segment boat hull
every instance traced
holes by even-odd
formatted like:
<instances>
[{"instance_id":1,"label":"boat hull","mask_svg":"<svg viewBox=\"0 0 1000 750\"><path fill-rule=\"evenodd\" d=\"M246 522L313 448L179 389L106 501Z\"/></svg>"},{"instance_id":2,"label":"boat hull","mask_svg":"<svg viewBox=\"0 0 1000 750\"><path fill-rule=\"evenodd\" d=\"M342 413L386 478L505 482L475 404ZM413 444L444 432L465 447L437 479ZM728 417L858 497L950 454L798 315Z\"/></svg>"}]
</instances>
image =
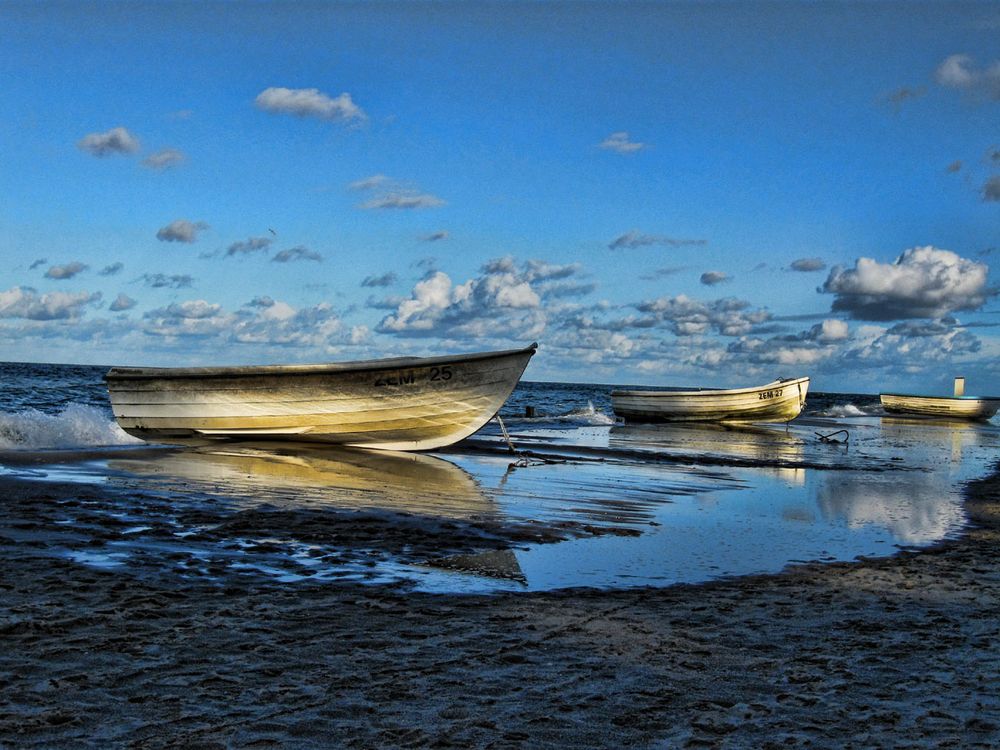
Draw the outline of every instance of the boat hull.
<instances>
[{"instance_id":1,"label":"boat hull","mask_svg":"<svg viewBox=\"0 0 1000 750\"><path fill-rule=\"evenodd\" d=\"M184 444L218 440L294 440L393 450L427 450L448 446L476 432L498 411L515 387L536 348L534 344L526 349L428 358L404 358L323 365L281 365L256 367L170 368L113 368L106 376L113 412L120 427L130 434L149 441Z\"/></svg>"},{"instance_id":2,"label":"boat hull","mask_svg":"<svg viewBox=\"0 0 1000 750\"><path fill-rule=\"evenodd\" d=\"M804 404L809 384L809 377L774 382L761 386L741 389L682 391L613 391L611 397L614 413L627 421L642 422L709 422L739 424L762 422L787 422L799 415Z\"/></svg>"},{"instance_id":3,"label":"boat hull","mask_svg":"<svg viewBox=\"0 0 1000 750\"><path fill-rule=\"evenodd\" d=\"M879 398L886 413L910 416L981 421L989 420L1000 408L1000 399L973 397L940 397L882 393Z\"/></svg>"}]
</instances>

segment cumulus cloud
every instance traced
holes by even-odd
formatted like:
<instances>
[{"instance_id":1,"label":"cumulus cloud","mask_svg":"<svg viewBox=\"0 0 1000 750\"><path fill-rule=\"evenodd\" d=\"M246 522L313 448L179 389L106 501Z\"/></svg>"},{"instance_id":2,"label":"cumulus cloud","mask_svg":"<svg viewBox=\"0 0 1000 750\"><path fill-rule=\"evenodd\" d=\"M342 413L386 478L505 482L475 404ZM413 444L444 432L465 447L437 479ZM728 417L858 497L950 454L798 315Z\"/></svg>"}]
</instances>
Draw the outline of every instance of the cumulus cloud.
<instances>
[{"instance_id":1,"label":"cumulus cloud","mask_svg":"<svg viewBox=\"0 0 1000 750\"><path fill-rule=\"evenodd\" d=\"M170 288L177 289L191 287L194 281L193 277L189 275L183 274L168 275L160 273L151 274L147 273L142 275L141 279L145 285L154 288Z\"/></svg>"},{"instance_id":2,"label":"cumulus cloud","mask_svg":"<svg viewBox=\"0 0 1000 750\"><path fill-rule=\"evenodd\" d=\"M299 89L292 89L281 87L270 87L261 92L255 99L256 106L264 111L294 115L300 117L313 117L330 121L351 122L367 120L367 116L353 101L350 94L345 92L336 97L331 97L315 88Z\"/></svg>"},{"instance_id":3,"label":"cumulus cloud","mask_svg":"<svg viewBox=\"0 0 1000 750\"><path fill-rule=\"evenodd\" d=\"M239 241L234 243L229 246L226 252L226 257L238 255L245 255L256 252L265 251L269 248L272 243L272 239L265 237L251 237L244 241Z\"/></svg>"},{"instance_id":4,"label":"cumulus cloud","mask_svg":"<svg viewBox=\"0 0 1000 750\"><path fill-rule=\"evenodd\" d=\"M644 234L636 230L632 230L612 240L608 247L613 250L626 248L631 249L647 246L658 245L670 247L693 246L703 246L708 244L706 239L679 239L661 235L654 235Z\"/></svg>"},{"instance_id":5,"label":"cumulus cloud","mask_svg":"<svg viewBox=\"0 0 1000 750\"><path fill-rule=\"evenodd\" d=\"M956 54L948 57L941 63L935 72L934 78L938 84L945 87L963 90L971 93L985 96L990 99L1000 102L1000 60L994 62L988 66L980 68L970 56L963 54Z\"/></svg>"},{"instance_id":6,"label":"cumulus cloud","mask_svg":"<svg viewBox=\"0 0 1000 750\"><path fill-rule=\"evenodd\" d=\"M119 312L128 310L134 308L137 303L135 300L121 292L109 307L109 310L113 312Z\"/></svg>"},{"instance_id":7,"label":"cumulus cloud","mask_svg":"<svg viewBox=\"0 0 1000 750\"><path fill-rule=\"evenodd\" d=\"M350 183L348 188L354 191L372 193L372 197L360 204L359 208L371 210L386 209L413 209L437 207L445 205L445 201L431 194L422 191L415 186L398 181L381 174L376 174L369 177Z\"/></svg>"},{"instance_id":8,"label":"cumulus cloud","mask_svg":"<svg viewBox=\"0 0 1000 750\"><path fill-rule=\"evenodd\" d=\"M720 271L710 271L701 273L700 280L703 285L713 286L730 280L732 278L727 274Z\"/></svg>"},{"instance_id":9,"label":"cumulus cloud","mask_svg":"<svg viewBox=\"0 0 1000 750\"><path fill-rule=\"evenodd\" d=\"M323 256L318 252L310 249L304 246L297 246L279 252L272 258L272 262L286 263L300 261L308 261L323 262Z\"/></svg>"},{"instance_id":10,"label":"cumulus cloud","mask_svg":"<svg viewBox=\"0 0 1000 750\"><path fill-rule=\"evenodd\" d=\"M961 257L950 251L927 246L908 249L891 264L883 264L868 258L859 258L853 270L835 266L819 292L835 294L832 310L848 313L854 319L877 321L916 318L937 318L957 310L976 310L996 293L987 286L988 266Z\"/></svg>"},{"instance_id":11,"label":"cumulus cloud","mask_svg":"<svg viewBox=\"0 0 1000 750\"><path fill-rule=\"evenodd\" d=\"M257 297L235 312L228 312L221 305L201 299L183 301L150 311L144 315L144 331L148 334L170 340L197 339L216 342L220 345L236 344L288 348L301 352L308 349L316 349L325 352L338 345L359 343L367 338L368 332L364 326L346 328L332 307L325 303L299 310L284 302L268 297Z\"/></svg>"},{"instance_id":12,"label":"cumulus cloud","mask_svg":"<svg viewBox=\"0 0 1000 750\"><path fill-rule=\"evenodd\" d=\"M116 275L123 270L124 266L121 262L115 262L104 267L98 274L102 276L111 276Z\"/></svg>"},{"instance_id":13,"label":"cumulus cloud","mask_svg":"<svg viewBox=\"0 0 1000 750\"><path fill-rule=\"evenodd\" d=\"M849 327L847 323L838 319L827 319L813 326L808 333L807 338L825 343L846 340L849 336Z\"/></svg>"},{"instance_id":14,"label":"cumulus cloud","mask_svg":"<svg viewBox=\"0 0 1000 750\"><path fill-rule=\"evenodd\" d=\"M795 260L790 264L791 270L799 272L812 272L822 270L826 268L826 263L820 258L814 257L812 258L803 258Z\"/></svg>"},{"instance_id":15,"label":"cumulus cloud","mask_svg":"<svg viewBox=\"0 0 1000 750\"><path fill-rule=\"evenodd\" d=\"M982 190L983 194L983 200L989 202L1000 202L1000 175L990 177L984 185Z\"/></svg>"},{"instance_id":16,"label":"cumulus cloud","mask_svg":"<svg viewBox=\"0 0 1000 750\"><path fill-rule=\"evenodd\" d=\"M50 267L45 274L45 277L58 280L71 279L83 271L89 268L89 266L78 261L74 261L62 266L56 265Z\"/></svg>"},{"instance_id":17,"label":"cumulus cloud","mask_svg":"<svg viewBox=\"0 0 1000 750\"><path fill-rule=\"evenodd\" d=\"M631 141L628 131L619 131L611 134L604 139L599 145L600 148L613 151L620 154L631 154L648 147L646 143Z\"/></svg>"},{"instance_id":18,"label":"cumulus cloud","mask_svg":"<svg viewBox=\"0 0 1000 750\"><path fill-rule=\"evenodd\" d=\"M169 148L165 148L151 154L143 160L142 164L148 168L158 171L169 169L183 162L186 158L185 154L177 149Z\"/></svg>"},{"instance_id":19,"label":"cumulus cloud","mask_svg":"<svg viewBox=\"0 0 1000 750\"><path fill-rule=\"evenodd\" d=\"M390 314L384 317L377 327L378 332L412 336L446 336L454 338L530 338L539 336L545 329L548 313L543 303L546 299L555 300L567 293L566 281L580 271L578 264L559 265L535 260L519 263L510 256L489 261L482 267L480 276L456 285L446 273L431 270L415 286L410 296L398 302Z\"/></svg>"},{"instance_id":20,"label":"cumulus cloud","mask_svg":"<svg viewBox=\"0 0 1000 750\"><path fill-rule=\"evenodd\" d=\"M168 242L194 243L198 238L198 233L209 228L208 224L202 221L193 222L183 219L178 219L157 230L156 236L158 240Z\"/></svg>"},{"instance_id":21,"label":"cumulus cloud","mask_svg":"<svg viewBox=\"0 0 1000 750\"><path fill-rule=\"evenodd\" d=\"M99 301L103 296L99 293L81 292L77 293L59 292L52 292L40 295L34 289L16 286L8 290L0 292L0 318L19 318L38 321L65 320L75 320L81 317L86 306Z\"/></svg>"},{"instance_id":22,"label":"cumulus cloud","mask_svg":"<svg viewBox=\"0 0 1000 750\"><path fill-rule=\"evenodd\" d=\"M378 276L368 276L362 281L361 286L364 287L386 287L395 283L397 279L396 273L389 272Z\"/></svg>"},{"instance_id":23,"label":"cumulus cloud","mask_svg":"<svg viewBox=\"0 0 1000 750\"><path fill-rule=\"evenodd\" d=\"M124 127L119 126L103 133L92 133L87 135L77 143L78 148L97 157L104 157L115 154L126 155L136 153L140 148L140 144L137 138Z\"/></svg>"},{"instance_id":24,"label":"cumulus cloud","mask_svg":"<svg viewBox=\"0 0 1000 750\"><path fill-rule=\"evenodd\" d=\"M629 327L667 326L676 336L704 335L713 331L726 336L739 336L748 334L756 327L770 320L772 316L769 311L762 309L752 310L748 301L731 298L725 298L707 302L698 301L683 295L664 297L639 303L636 308L647 316L645 320L626 319L625 323Z\"/></svg>"}]
</instances>

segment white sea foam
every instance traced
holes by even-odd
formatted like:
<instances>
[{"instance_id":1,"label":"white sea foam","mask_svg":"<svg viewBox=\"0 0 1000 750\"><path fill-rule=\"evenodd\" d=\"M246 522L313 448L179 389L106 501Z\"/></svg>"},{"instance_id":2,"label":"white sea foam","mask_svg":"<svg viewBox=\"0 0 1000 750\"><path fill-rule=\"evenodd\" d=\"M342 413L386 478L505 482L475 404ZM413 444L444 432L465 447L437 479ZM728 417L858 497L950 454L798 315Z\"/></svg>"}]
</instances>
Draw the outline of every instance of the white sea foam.
<instances>
[{"instance_id":1,"label":"white sea foam","mask_svg":"<svg viewBox=\"0 0 1000 750\"><path fill-rule=\"evenodd\" d=\"M58 415L50 415L34 409L30 409L12 414L0 414L0 449L30 450L35 449L70 448L133 444L143 442L125 433L101 408L79 404L69 404Z\"/></svg>"},{"instance_id":2,"label":"white sea foam","mask_svg":"<svg viewBox=\"0 0 1000 750\"><path fill-rule=\"evenodd\" d=\"M846 404L838 405L819 413L818 416L840 418L869 416L869 413L858 407L853 404Z\"/></svg>"},{"instance_id":3,"label":"white sea foam","mask_svg":"<svg viewBox=\"0 0 1000 750\"><path fill-rule=\"evenodd\" d=\"M595 409L592 402L588 400L588 407L575 410L559 417L562 420L589 425L609 425L614 424L615 419L602 412Z\"/></svg>"}]
</instances>

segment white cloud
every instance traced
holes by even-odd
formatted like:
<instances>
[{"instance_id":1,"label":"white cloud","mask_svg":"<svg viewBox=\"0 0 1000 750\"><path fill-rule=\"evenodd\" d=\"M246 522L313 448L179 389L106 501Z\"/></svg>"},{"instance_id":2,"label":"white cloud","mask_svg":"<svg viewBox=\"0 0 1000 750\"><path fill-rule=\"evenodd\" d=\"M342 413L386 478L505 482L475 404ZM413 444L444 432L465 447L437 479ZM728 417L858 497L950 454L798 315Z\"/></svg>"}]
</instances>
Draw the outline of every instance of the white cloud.
<instances>
[{"instance_id":1,"label":"white cloud","mask_svg":"<svg viewBox=\"0 0 1000 750\"><path fill-rule=\"evenodd\" d=\"M111 276L116 275L123 270L124 266L121 262L115 262L104 267L98 274L102 276Z\"/></svg>"},{"instance_id":2,"label":"white cloud","mask_svg":"<svg viewBox=\"0 0 1000 750\"><path fill-rule=\"evenodd\" d=\"M197 236L199 232L208 229L209 225L203 221L193 222L183 219L177 219L158 230L156 236L158 240L168 242L194 243L198 238Z\"/></svg>"},{"instance_id":3,"label":"white cloud","mask_svg":"<svg viewBox=\"0 0 1000 750\"><path fill-rule=\"evenodd\" d=\"M628 131L620 131L611 134L604 139L599 145L600 148L613 151L620 154L631 154L648 147L645 143L631 141Z\"/></svg>"},{"instance_id":4,"label":"white cloud","mask_svg":"<svg viewBox=\"0 0 1000 750\"><path fill-rule=\"evenodd\" d=\"M33 289L16 286L6 291L0 292L0 318L20 318L39 321L66 320L74 320L82 316L85 306L100 301L102 294L82 292L77 293L59 292L52 292L40 295Z\"/></svg>"},{"instance_id":5,"label":"white cloud","mask_svg":"<svg viewBox=\"0 0 1000 750\"><path fill-rule=\"evenodd\" d=\"M730 280L732 278L727 274L720 271L709 271L701 274L700 280L703 285L713 286Z\"/></svg>"},{"instance_id":6,"label":"white cloud","mask_svg":"<svg viewBox=\"0 0 1000 750\"><path fill-rule=\"evenodd\" d=\"M160 273L151 274L147 273L142 275L140 278L147 286L154 288L169 288L178 289L192 286L194 279L191 275L181 274L168 275Z\"/></svg>"},{"instance_id":7,"label":"white cloud","mask_svg":"<svg viewBox=\"0 0 1000 750\"><path fill-rule=\"evenodd\" d=\"M670 247L693 246L703 246L708 244L706 239L679 239L661 235L642 234L639 230L631 230L616 238L607 246L612 250L626 248L633 249L647 246L658 245Z\"/></svg>"},{"instance_id":8,"label":"white cloud","mask_svg":"<svg viewBox=\"0 0 1000 750\"><path fill-rule=\"evenodd\" d=\"M445 201L414 186L393 179L382 174L376 174L369 177L350 183L348 187L353 191L374 193L373 197L362 203L358 207L364 209L414 209L436 207L445 205Z\"/></svg>"},{"instance_id":9,"label":"white cloud","mask_svg":"<svg viewBox=\"0 0 1000 750\"><path fill-rule=\"evenodd\" d=\"M134 308L137 304L135 300L121 292L109 307L109 310L113 312L118 312L128 310Z\"/></svg>"},{"instance_id":10,"label":"white cloud","mask_svg":"<svg viewBox=\"0 0 1000 750\"><path fill-rule=\"evenodd\" d=\"M304 246L297 246L279 252L272 258L272 262L286 263L300 261L308 261L323 262L323 256L318 252L310 249Z\"/></svg>"},{"instance_id":11,"label":"white cloud","mask_svg":"<svg viewBox=\"0 0 1000 750\"><path fill-rule=\"evenodd\" d=\"M267 250L272 243L272 239L265 237L251 237L244 241L239 241L234 243L229 246L226 252L226 257L238 255L244 255L256 252Z\"/></svg>"},{"instance_id":12,"label":"white cloud","mask_svg":"<svg viewBox=\"0 0 1000 750\"><path fill-rule=\"evenodd\" d=\"M799 272L812 272L822 270L826 268L826 263L820 258L814 257L812 258L802 258L794 260L790 265L791 270Z\"/></svg>"},{"instance_id":13,"label":"white cloud","mask_svg":"<svg viewBox=\"0 0 1000 750\"><path fill-rule=\"evenodd\" d=\"M959 89L983 95L990 99L1000 101L1000 60L994 62L988 66L983 68L978 67L970 56L963 54L956 54L948 57L941 63L935 72L935 81L945 87Z\"/></svg>"},{"instance_id":14,"label":"white cloud","mask_svg":"<svg viewBox=\"0 0 1000 750\"><path fill-rule=\"evenodd\" d=\"M143 165L151 169L159 171L165 170L175 166L183 162L186 158L183 152L176 149L166 148L158 151L150 155L143 160Z\"/></svg>"},{"instance_id":15,"label":"white cloud","mask_svg":"<svg viewBox=\"0 0 1000 750\"><path fill-rule=\"evenodd\" d=\"M913 318L937 318L954 311L979 309L994 292L987 285L988 266L966 259L950 251L927 246L908 249L891 264L883 264L869 258L859 258L853 270L834 266L820 291L836 295L832 310L846 312L856 319L878 321Z\"/></svg>"},{"instance_id":16,"label":"white cloud","mask_svg":"<svg viewBox=\"0 0 1000 750\"><path fill-rule=\"evenodd\" d=\"M256 107L268 112L290 114L301 117L313 117L333 121L349 122L366 120L367 116L353 101L350 94L345 92L336 97L331 97L315 88L301 89L292 89L281 87L270 87L261 92L255 99Z\"/></svg>"},{"instance_id":17,"label":"white cloud","mask_svg":"<svg viewBox=\"0 0 1000 750\"><path fill-rule=\"evenodd\" d=\"M366 209L410 209L436 207L445 205L445 201L431 194L414 192L406 193L391 192L384 195L375 197L361 204L360 207Z\"/></svg>"},{"instance_id":18,"label":"white cloud","mask_svg":"<svg viewBox=\"0 0 1000 750\"><path fill-rule=\"evenodd\" d=\"M114 154L121 154L126 155L138 152L140 148L140 144L137 138L124 127L119 126L103 133L92 133L87 135L77 143L78 148L98 157L104 157Z\"/></svg>"},{"instance_id":19,"label":"white cloud","mask_svg":"<svg viewBox=\"0 0 1000 750\"><path fill-rule=\"evenodd\" d=\"M71 279L83 271L89 268L89 266L78 261L74 261L62 266L56 265L49 268L44 277L58 280Z\"/></svg>"},{"instance_id":20,"label":"white cloud","mask_svg":"<svg viewBox=\"0 0 1000 750\"><path fill-rule=\"evenodd\" d=\"M348 185L349 189L356 191L365 191L372 190L385 184L391 182L390 178L382 174L373 174L375 175L355 181Z\"/></svg>"},{"instance_id":21,"label":"white cloud","mask_svg":"<svg viewBox=\"0 0 1000 750\"><path fill-rule=\"evenodd\" d=\"M378 276L368 276L362 281L361 286L364 287L385 287L390 286L396 282L397 278L396 274L393 272L388 272Z\"/></svg>"},{"instance_id":22,"label":"white cloud","mask_svg":"<svg viewBox=\"0 0 1000 750\"><path fill-rule=\"evenodd\" d=\"M771 319L771 314L765 309L751 310L749 302L733 298L724 298L705 303L682 295L674 297L663 297L635 305L639 311L649 316L647 320L630 321L630 327L666 326L678 336L704 335L713 331L726 336L740 336L748 334L757 326Z\"/></svg>"},{"instance_id":23,"label":"white cloud","mask_svg":"<svg viewBox=\"0 0 1000 750\"><path fill-rule=\"evenodd\" d=\"M539 261L529 261L519 264L511 257L494 259L483 266L481 275L457 285L442 271L431 271L415 286L409 298L398 301L390 314L384 317L377 328L379 332L413 336L433 335L454 338L475 338L516 339L537 337L545 330L548 317L557 311L558 305L546 305L546 300L557 300L566 293L561 284L553 284L552 280L568 278L580 272L579 264L560 265Z\"/></svg>"}]
</instances>

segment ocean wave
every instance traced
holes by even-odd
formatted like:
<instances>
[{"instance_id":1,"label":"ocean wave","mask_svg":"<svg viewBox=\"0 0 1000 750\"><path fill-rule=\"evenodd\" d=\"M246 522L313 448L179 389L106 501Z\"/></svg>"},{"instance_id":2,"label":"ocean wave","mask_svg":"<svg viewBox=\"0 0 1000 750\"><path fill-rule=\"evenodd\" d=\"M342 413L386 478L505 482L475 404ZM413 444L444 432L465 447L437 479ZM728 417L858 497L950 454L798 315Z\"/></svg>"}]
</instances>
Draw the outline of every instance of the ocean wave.
<instances>
[{"instance_id":1,"label":"ocean wave","mask_svg":"<svg viewBox=\"0 0 1000 750\"><path fill-rule=\"evenodd\" d=\"M29 409L12 414L0 414L0 449L14 449L19 450L92 447L99 446L136 444L143 442L125 433L113 419L109 419L106 411L97 407L80 404L71 404L55 415L46 414L35 409Z\"/></svg>"},{"instance_id":2,"label":"ocean wave","mask_svg":"<svg viewBox=\"0 0 1000 750\"><path fill-rule=\"evenodd\" d=\"M598 426L611 425L615 423L615 418L594 407L592 402L588 400L586 407L580 407L561 414L538 413L534 416L504 415L505 422L512 424L520 424L538 426L542 426L546 423L563 426Z\"/></svg>"},{"instance_id":3,"label":"ocean wave","mask_svg":"<svg viewBox=\"0 0 1000 750\"><path fill-rule=\"evenodd\" d=\"M818 412L816 416L840 418L872 416L875 412L866 410L851 403L835 405L823 411Z\"/></svg>"}]
</instances>

